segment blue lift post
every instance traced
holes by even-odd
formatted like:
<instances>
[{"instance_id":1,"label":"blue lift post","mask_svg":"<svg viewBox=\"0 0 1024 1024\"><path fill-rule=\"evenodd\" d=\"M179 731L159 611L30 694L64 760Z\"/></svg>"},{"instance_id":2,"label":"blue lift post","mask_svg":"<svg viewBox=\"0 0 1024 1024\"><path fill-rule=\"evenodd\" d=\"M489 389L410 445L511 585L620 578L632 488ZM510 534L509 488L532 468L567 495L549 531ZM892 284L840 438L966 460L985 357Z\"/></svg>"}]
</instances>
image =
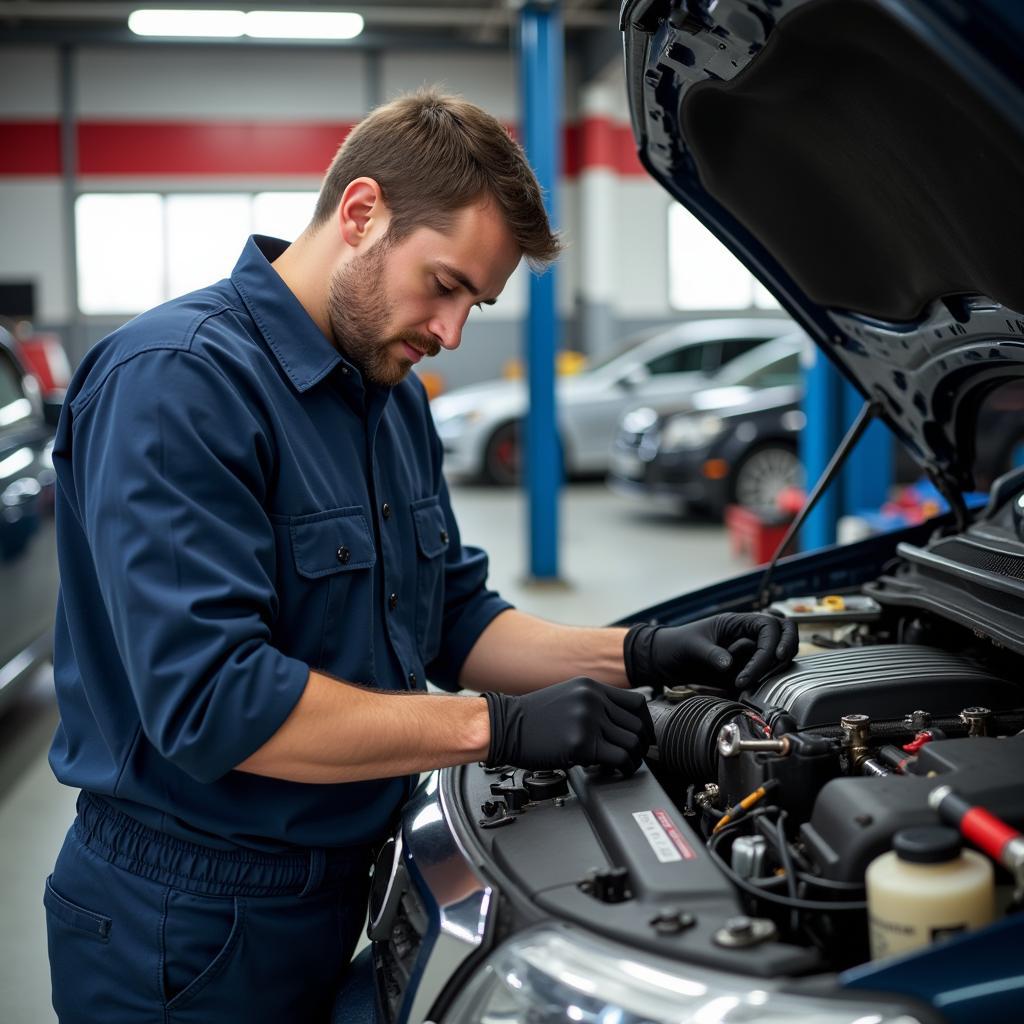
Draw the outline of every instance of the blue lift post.
<instances>
[{"instance_id":1,"label":"blue lift post","mask_svg":"<svg viewBox=\"0 0 1024 1024\"><path fill-rule=\"evenodd\" d=\"M800 434L799 452L804 469L806 487L809 492L822 474L843 435L844 413L842 388L844 383L839 373L824 354L812 347L810 351L813 363L803 366L804 386L803 410L806 417L806 423ZM835 543L835 528L839 507L838 480L834 480L802 527L800 538L800 550L811 550Z\"/></svg>"},{"instance_id":2,"label":"blue lift post","mask_svg":"<svg viewBox=\"0 0 1024 1024\"><path fill-rule=\"evenodd\" d=\"M877 510L887 501L893 476L893 435L883 422L875 420L866 430L841 471L841 514L854 514L867 510ZM843 381L842 386L845 410L844 427L852 423L864 402L863 396L849 382Z\"/></svg>"},{"instance_id":3,"label":"blue lift post","mask_svg":"<svg viewBox=\"0 0 1024 1024\"><path fill-rule=\"evenodd\" d=\"M892 437L883 423L875 422L864 433L839 474L808 518L801 531L801 549L807 551L836 543L836 526L840 516L865 510L878 509L886 500L892 477ZM864 399L823 354L815 350L813 365L804 367L805 395L803 402L806 424L801 433L800 450L808 491L821 475L864 403Z\"/></svg>"},{"instance_id":4,"label":"blue lift post","mask_svg":"<svg viewBox=\"0 0 1024 1024\"><path fill-rule=\"evenodd\" d=\"M558 574L559 496L562 470L555 411L555 362L557 319L555 295L555 267L541 275L531 274L526 339L529 397L524 454L529 507L530 577L535 580L557 580ZM552 225L557 225L555 201L561 165L560 115L563 90L563 31L558 1L527 0L520 13L522 124L523 146L544 192L546 209Z\"/></svg>"}]
</instances>

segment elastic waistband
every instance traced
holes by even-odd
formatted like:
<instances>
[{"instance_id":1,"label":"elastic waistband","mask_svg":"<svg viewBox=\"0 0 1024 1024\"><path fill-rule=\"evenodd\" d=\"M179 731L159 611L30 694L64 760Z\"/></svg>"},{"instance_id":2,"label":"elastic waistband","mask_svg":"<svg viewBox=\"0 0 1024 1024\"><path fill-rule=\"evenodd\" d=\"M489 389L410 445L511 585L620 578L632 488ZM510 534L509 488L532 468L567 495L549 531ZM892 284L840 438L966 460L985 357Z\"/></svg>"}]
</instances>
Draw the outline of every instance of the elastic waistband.
<instances>
[{"instance_id":1,"label":"elastic waistband","mask_svg":"<svg viewBox=\"0 0 1024 1024\"><path fill-rule=\"evenodd\" d=\"M184 841L147 826L83 790L78 799L78 815L74 827L82 843L105 860L134 874L186 890L210 895L245 896L309 895L314 892L342 886L348 882L365 879L373 859L373 849L366 847L333 849L305 848L293 853L277 855L238 848L226 851Z\"/></svg>"}]
</instances>

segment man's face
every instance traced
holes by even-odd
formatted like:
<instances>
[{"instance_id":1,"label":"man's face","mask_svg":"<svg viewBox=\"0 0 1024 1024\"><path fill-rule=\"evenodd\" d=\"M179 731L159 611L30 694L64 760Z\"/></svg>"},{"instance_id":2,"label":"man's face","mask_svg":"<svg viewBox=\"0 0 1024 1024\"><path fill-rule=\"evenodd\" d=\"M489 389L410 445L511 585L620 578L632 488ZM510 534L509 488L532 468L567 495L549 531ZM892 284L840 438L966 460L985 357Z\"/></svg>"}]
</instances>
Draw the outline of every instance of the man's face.
<instances>
[{"instance_id":1,"label":"man's face","mask_svg":"<svg viewBox=\"0 0 1024 1024\"><path fill-rule=\"evenodd\" d=\"M463 326L473 306L494 303L520 260L520 251L500 212L490 202L463 209L456 214L451 228L444 233L421 227L395 245L382 236L369 249L335 271L329 284L328 316L337 345L370 382L388 387L398 384L423 356L436 356L442 348L455 349L460 343Z\"/></svg>"}]
</instances>

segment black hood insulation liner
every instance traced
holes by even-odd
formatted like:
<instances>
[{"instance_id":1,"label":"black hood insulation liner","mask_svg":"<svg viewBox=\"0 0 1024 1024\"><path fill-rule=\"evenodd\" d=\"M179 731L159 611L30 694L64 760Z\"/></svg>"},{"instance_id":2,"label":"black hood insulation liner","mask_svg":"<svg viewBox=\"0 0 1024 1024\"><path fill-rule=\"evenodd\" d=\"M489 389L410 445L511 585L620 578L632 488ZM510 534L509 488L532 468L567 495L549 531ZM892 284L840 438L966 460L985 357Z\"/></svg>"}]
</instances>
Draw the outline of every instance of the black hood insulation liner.
<instances>
[{"instance_id":1,"label":"black hood insulation liner","mask_svg":"<svg viewBox=\"0 0 1024 1024\"><path fill-rule=\"evenodd\" d=\"M915 320L935 299L965 294L983 294L1012 309L1024 309L1024 183L1024 142L963 79L897 22L874 6L857 0L823 0L795 10L779 22L761 55L732 81L709 79L686 91L679 117L705 189L763 243L810 298L823 307L850 311L889 323Z\"/></svg>"}]
</instances>

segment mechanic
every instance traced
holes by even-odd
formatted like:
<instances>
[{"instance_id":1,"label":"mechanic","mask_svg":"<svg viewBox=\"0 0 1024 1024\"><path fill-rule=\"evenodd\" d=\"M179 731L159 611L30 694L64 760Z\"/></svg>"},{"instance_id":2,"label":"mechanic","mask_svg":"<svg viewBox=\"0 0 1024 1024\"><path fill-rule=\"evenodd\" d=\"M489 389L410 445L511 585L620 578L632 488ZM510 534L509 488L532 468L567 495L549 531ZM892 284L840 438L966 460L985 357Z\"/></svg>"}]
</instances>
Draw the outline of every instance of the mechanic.
<instances>
[{"instance_id":1,"label":"mechanic","mask_svg":"<svg viewBox=\"0 0 1024 1024\"><path fill-rule=\"evenodd\" d=\"M413 364L456 346L471 308L495 301L522 257L540 269L559 254L535 179L520 148L496 120L465 100L426 89L376 109L349 134L324 179L312 223L293 244L254 235L228 279L153 309L114 332L88 352L67 393L54 451L61 585L53 660L61 718L49 758L58 780L81 790L78 812L45 890L53 1002L61 1022L325 1022L365 917L369 866L420 772L475 760L543 768L594 764L634 772L654 737L644 695L631 688L711 675L742 686L795 654L796 633L769 615L726 615L676 628L589 629L557 625L523 614L486 588L486 554L462 544L441 470L442 450ZM425 693L427 677L447 690L475 690L486 698Z\"/></svg>"}]
</instances>

